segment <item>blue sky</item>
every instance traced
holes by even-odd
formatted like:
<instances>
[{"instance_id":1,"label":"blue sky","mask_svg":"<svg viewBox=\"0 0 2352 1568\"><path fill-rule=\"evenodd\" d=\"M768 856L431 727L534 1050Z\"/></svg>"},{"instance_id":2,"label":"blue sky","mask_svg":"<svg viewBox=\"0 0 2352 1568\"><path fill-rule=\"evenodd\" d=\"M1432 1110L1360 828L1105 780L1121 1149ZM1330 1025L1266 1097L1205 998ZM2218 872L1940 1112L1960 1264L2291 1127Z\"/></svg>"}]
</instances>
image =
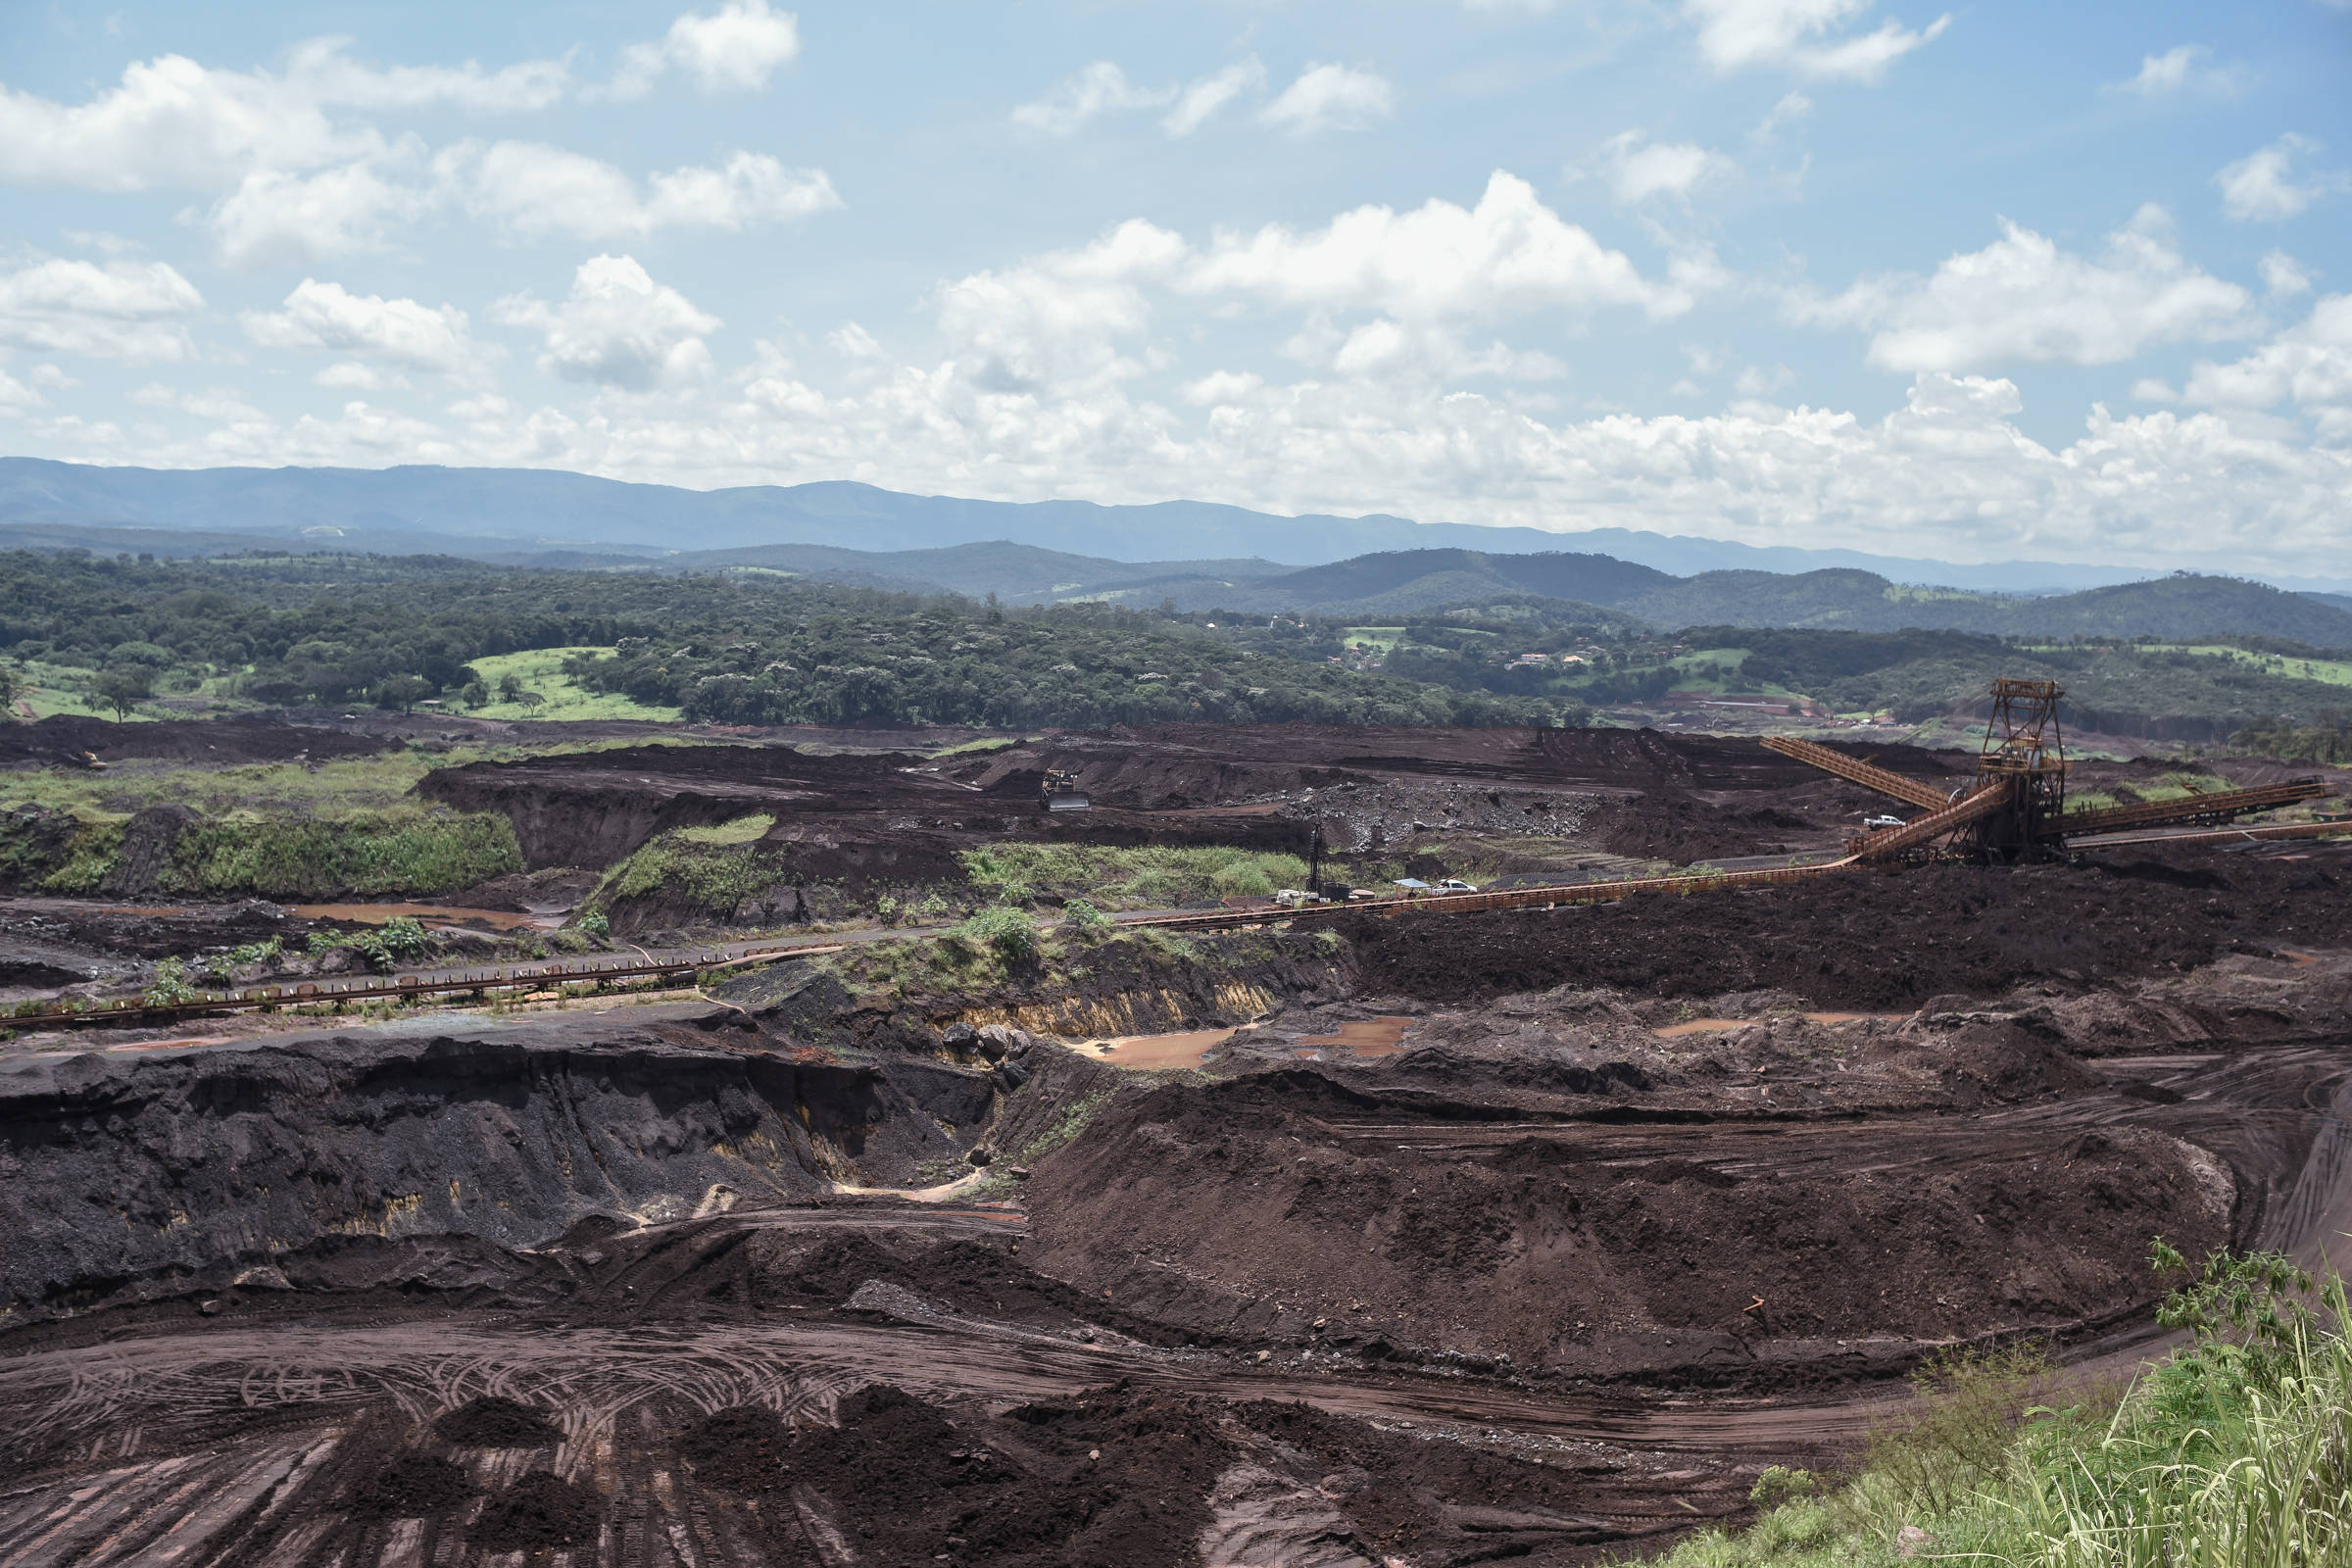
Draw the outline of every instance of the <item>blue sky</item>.
<instances>
[{"instance_id":1,"label":"blue sky","mask_svg":"<svg viewBox=\"0 0 2352 1568\"><path fill-rule=\"evenodd\" d=\"M699 4L0 7L0 451L148 466L465 464L556 466L699 487L833 478L989 498L1168 499L1558 527L1615 526L1973 561L2011 557L2342 575L2352 534L2352 8L2337 4L2035 6L1872 0L812 6L711 0Z\"/></svg>"}]
</instances>

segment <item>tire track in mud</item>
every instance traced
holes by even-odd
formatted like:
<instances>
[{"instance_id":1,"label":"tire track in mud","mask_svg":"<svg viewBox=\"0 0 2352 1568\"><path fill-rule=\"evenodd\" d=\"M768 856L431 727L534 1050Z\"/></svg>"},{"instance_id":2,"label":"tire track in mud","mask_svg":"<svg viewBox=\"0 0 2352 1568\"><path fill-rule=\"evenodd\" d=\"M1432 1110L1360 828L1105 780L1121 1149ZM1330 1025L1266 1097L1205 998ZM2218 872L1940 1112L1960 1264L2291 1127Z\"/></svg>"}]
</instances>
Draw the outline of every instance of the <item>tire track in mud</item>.
<instances>
[{"instance_id":1,"label":"tire track in mud","mask_svg":"<svg viewBox=\"0 0 2352 1568\"><path fill-rule=\"evenodd\" d=\"M94 1452L114 1441L186 1451L85 1467L70 1478L16 1494L0 1509L0 1563L10 1568L211 1561L234 1542L268 1543L269 1562L441 1562L446 1521L365 1529L270 1531L285 1518L337 1509L367 1452L327 1466L354 1432L377 1431L368 1448L378 1457L440 1411L491 1393L562 1412L562 1438L544 1462L557 1476L598 1486L612 1498L599 1547L574 1562L717 1564L766 1561L727 1505L680 1489L671 1429L735 1404L760 1404L803 1426L826 1422L837 1399L871 1383L890 1382L921 1396L1006 1405L1067 1396L1116 1381L1229 1400L1296 1400L1382 1425L1556 1445L1606 1442L1735 1461L1748 1446L1844 1431L1843 1415L1558 1398L1435 1379L1351 1380L1285 1372L1241 1372L1127 1348L1074 1345L990 1326L824 1324L572 1331L445 1324L227 1330L30 1355L0 1369L0 1407L20 1413L0 1426L25 1446ZM1616 1536L1642 1534L1702 1516L1734 1512L1743 1497L1738 1474L1719 1461L1603 1488L1590 1516ZM514 1481L537 1457L504 1451L472 1458L469 1469L484 1492ZM232 1429L242 1414L302 1419L242 1436Z\"/></svg>"}]
</instances>

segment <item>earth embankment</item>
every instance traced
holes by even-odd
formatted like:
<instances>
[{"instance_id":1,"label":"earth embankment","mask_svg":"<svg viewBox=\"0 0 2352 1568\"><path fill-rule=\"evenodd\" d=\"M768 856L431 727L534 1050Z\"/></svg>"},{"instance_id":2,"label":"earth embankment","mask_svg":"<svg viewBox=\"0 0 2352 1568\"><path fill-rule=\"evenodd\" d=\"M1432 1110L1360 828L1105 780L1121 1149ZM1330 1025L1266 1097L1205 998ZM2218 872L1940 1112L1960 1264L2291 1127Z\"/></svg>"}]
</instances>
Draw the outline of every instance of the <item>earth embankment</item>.
<instances>
[{"instance_id":1,"label":"earth embankment","mask_svg":"<svg viewBox=\"0 0 2352 1568\"><path fill-rule=\"evenodd\" d=\"M851 1063L822 1054L724 1049L688 1020L617 1025L531 1022L402 1038L374 1032L300 1037L243 1049L79 1055L13 1062L0 1079L0 1128L9 1166L0 1190L0 1225L9 1237L0 1287L19 1308L226 1280L323 1237L463 1235L510 1248L539 1246L591 1214L637 1224L743 1201L778 1201L847 1181L904 1180L922 1162L952 1160L992 1118L999 1085L984 1068L915 1057Z\"/></svg>"},{"instance_id":2,"label":"earth embankment","mask_svg":"<svg viewBox=\"0 0 2352 1568\"><path fill-rule=\"evenodd\" d=\"M1607 986L1675 998L1777 987L1824 1007L1912 1007L1940 995L1993 996L2025 981L2094 982L2182 972L2239 947L2258 952L2352 942L2352 888L2340 859L2325 862L2174 851L2159 860L2110 853L2079 866L1980 867L1941 864L1894 874L1852 873L1730 895L1650 895L1592 907L1422 918L1362 916L1347 926L1367 989L1446 1003L1573 985Z\"/></svg>"}]
</instances>

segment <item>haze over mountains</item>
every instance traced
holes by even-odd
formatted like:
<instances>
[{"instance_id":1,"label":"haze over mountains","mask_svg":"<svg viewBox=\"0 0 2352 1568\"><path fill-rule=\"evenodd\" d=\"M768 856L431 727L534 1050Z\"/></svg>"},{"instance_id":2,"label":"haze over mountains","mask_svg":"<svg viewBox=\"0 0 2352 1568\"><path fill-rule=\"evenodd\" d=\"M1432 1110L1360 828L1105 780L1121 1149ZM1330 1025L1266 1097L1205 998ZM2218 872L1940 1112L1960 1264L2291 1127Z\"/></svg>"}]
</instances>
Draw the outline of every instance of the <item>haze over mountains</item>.
<instances>
[{"instance_id":1,"label":"haze over mountains","mask_svg":"<svg viewBox=\"0 0 2352 1568\"><path fill-rule=\"evenodd\" d=\"M631 569L761 568L881 588L998 596L1019 604L1090 599L1199 610L1393 616L1517 601L1663 628L1720 625L1886 631L1911 627L2044 637L2265 635L2327 648L2352 647L2352 580L2308 579L2296 591L2212 575L2148 578L2117 568L2037 564L1967 566L1934 561L1743 545L1612 529L1578 533L1414 522L1398 517L1278 516L1199 501L1114 507L1068 501L1017 504L905 495L848 482L700 492L556 471L438 468L160 470L99 467L0 458L0 547L114 549L187 556L288 549L454 554L522 565Z\"/></svg>"},{"instance_id":2,"label":"haze over mountains","mask_svg":"<svg viewBox=\"0 0 2352 1568\"><path fill-rule=\"evenodd\" d=\"M1679 575L1724 568L1793 572L1839 567L1876 571L1893 580L2011 593L2064 591L2134 580L2149 574L2128 568L2046 563L1957 564L1928 559L1780 547L1611 528L1572 532L1414 521L1398 516L1283 516L1196 500L1117 507L1080 501L1008 503L904 494L847 481L701 491L617 481L559 470L436 467L143 469L0 457L0 525L106 525L282 537L309 528L341 528L343 547L405 553L421 548L470 555L533 555L552 548L664 555L686 540L705 550L797 543L894 553L1002 540L1123 563L1249 559L1298 565L1321 564L1374 552L1452 547L1496 555L1566 551L1602 554ZM2352 576L2282 584L2352 593Z\"/></svg>"}]
</instances>

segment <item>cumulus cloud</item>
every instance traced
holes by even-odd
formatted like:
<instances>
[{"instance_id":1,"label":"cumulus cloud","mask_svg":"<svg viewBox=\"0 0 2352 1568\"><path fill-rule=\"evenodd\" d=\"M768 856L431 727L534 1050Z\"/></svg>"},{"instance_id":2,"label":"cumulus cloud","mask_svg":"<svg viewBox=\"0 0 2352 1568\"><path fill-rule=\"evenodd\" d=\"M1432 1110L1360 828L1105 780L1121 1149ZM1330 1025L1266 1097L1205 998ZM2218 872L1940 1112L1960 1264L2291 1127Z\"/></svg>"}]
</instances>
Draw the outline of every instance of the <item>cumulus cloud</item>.
<instances>
[{"instance_id":1,"label":"cumulus cloud","mask_svg":"<svg viewBox=\"0 0 2352 1568\"><path fill-rule=\"evenodd\" d=\"M278 312L244 312L239 319L249 339L266 347L325 351L463 379L480 373L491 353L471 337L466 313L447 305L432 308L412 299L352 294L337 283L306 278L289 293ZM361 384L344 372L346 384Z\"/></svg>"},{"instance_id":2,"label":"cumulus cloud","mask_svg":"<svg viewBox=\"0 0 2352 1568\"><path fill-rule=\"evenodd\" d=\"M479 112L529 111L555 102L564 90L568 72L559 61L531 61L491 73L478 67L374 68L351 60L346 40L329 38L297 45L284 72L218 70L177 54L126 65L119 84L75 105L0 87L0 180L124 192L165 188L227 190L256 171L300 171L380 155L386 141L373 127L337 124L327 113L332 109L413 110L442 103Z\"/></svg>"},{"instance_id":3,"label":"cumulus cloud","mask_svg":"<svg viewBox=\"0 0 2352 1568\"><path fill-rule=\"evenodd\" d=\"M690 166L651 177L643 193L628 173L603 161L545 144L505 140L485 147L466 143L436 159L436 172L470 215L496 221L523 236L562 234L591 240L643 236L666 227L701 227L730 231L807 216L841 206L840 198L823 171L788 169L772 156L738 151L720 168Z\"/></svg>"},{"instance_id":4,"label":"cumulus cloud","mask_svg":"<svg viewBox=\"0 0 2352 1568\"><path fill-rule=\"evenodd\" d=\"M976 384L994 391L1031 393L1098 387L1132 377L1146 368L1120 344L1147 331L1152 315L1146 286L1171 281L1189 252L1183 237L1140 220L1124 222L1086 248L1044 256L1016 268L979 272L944 285L937 291L938 322L944 339Z\"/></svg>"},{"instance_id":5,"label":"cumulus cloud","mask_svg":"<svg viewBox=\"0 0 2352 1568\"><path fill-rule=\"evenodd\" d=\"M1823 79L1876 80L1891 63L1939 36L1950 21L1948 14L1916 31L1890 20L1871 33L1842 36L1843 27L1869 10L1874 0L1684 0L1683 15L1697 24L1700 55L1720 73L1769 66Z\"/></svg>"},{"instance_id":6,"label":"cumulus cloud","mask_svg":"<svg viewBox=\"0 0 2352 1568\"><path fill-rule=\"evenodd\" d=\"M644 96L661 76L672 69L685 71L704 94L763 89L776 70L797 58L801 44L795 15L772 10L765 0L729 0L711 17L690 12L677 18L662 39L625 48L608 93L620 99Z\"/></svg>"},{"instance_id":7,"label":"cumulus cloud","mask_svg":"<svg viewBox=\"0 0 2352 1568\"><path fill-rule=\"evenodd\" d=\"M1629 130L1611 138L1603 148L1602 170L1616 199L1629 207L1661 195L1687 201L1700 186L1725 179L1738 172L1738 165L1728 157L1694 143L1648 143L1641 131Z\"/></svg>"},{"instance_id":8,"label":"cumulus cloud","mask_svg":"<svg viewBox=\"0 0 2352 1568\"><path fill-rule=\"evenodd\" d=\"M2209 274L2185 261L2172 242L2164 214L2151 207L2114 235L2098 261L2073 255L2034 230L2003 220L2003 238L1980 251L1951 256L1928 278L1906 275L1864 279L1835 298L1799 297L1790 300L1789 315L1803 323L1874 329L1868 360L1883 368L1911 371L1958 370L2013 363L2113 364L2156 343L2217 340L2246 335L2259 325L2249 291Z\"/></svg>"},{"instance_id":9,"label":"cumulus cloud","mask_svg":"<svg viewBox=\"0 0 2352 1568\"><path fill-rule=\"evenodd\" d=\"M2184 400L2193 404L2269 408L2289 400L2310 411L2332 411L2331 425L2352 434L2352 294L2320 298L2305 320L2277 334L2248 355L2227 366L2201 362L2193 368L2183 391Z\"/></svg>"},{"instance_id":10,"label":"cumulus cloud","mask_svg":"<svg viewBox=\"0 0 2352 1568\"><path fill-rule=\"evenodd\" d=\"M2240 83L2240 74L2235 69L2210 65L2211 51L2203 45L2180 45L2161 54L2143 56L2139 71L2132 78L2110 84L2110 91L2127 92L2149 98L2161 98L2188 91L2219 93L2234 92Z\"/></svg>"},{"instance_id":11,"label":"cumulus cloud","mask_svg":"<svg viewBox=\"0 0 2352 1568\"><path fill-rule=\"evenodd\" d=\"M1407 321L1497 318L1548 307L1585 311L1610 306L1634 306L1656 318L1679 315L1692 303L1687 287L1645 279L1625 254L1605 248L1582 227L1566 222L1544 205L1527 180L1497 170L1473 209L1435 199L1408 213L1372 205L1342 214L1321 229L1301 233L1270 224L1251 234L1219 233L1187 269L1180 285L1193 293L1251 295L1267 302L1326 310L1365 309Z\"/></svg>"},{"instance_id":12,"label":"cumulus cloud","mask_svg":"<svg viewBox=\"0 0 2352 1568\"><path fill-rule=\"evenodd\" d=\"M2308 292L2314 284L2314 274L2295 259L2280 251L2275 250L2265 254L2258 266L2268 293L2276 297L2284 297Z\"/></svg>"},{"instance_id":13,"label":"cumulus cloud","mask_svg":"<svg viewBox=\"0 0 2352 1568\"><path fill-rule=\"evenodd\" d=\"M538 362L544 370L566 379L634 392L690 386L708 376L712 361L704 338L721 324L719 318L700 310L673 288L657 283L633 257L601 255L579 265L567 299L553 307L526 294L503 298L491 310L495 320L541 333L546 347Z\"/></svg>"},{"instance_id":14,"label":"cumulus cloud","mask_svg":"<svg viewBox=\"0 0 2352 1568\"><path fill-rule=\"evenodd\" d=\"M1261 122L1296 134L1308 135L1334 129L1359 128L1393 113L1393 91L1389 82L1377 74L1338 64L1311 65L1260 113Z\"/></svg>"},{"instance_id":15,"label":"cumulus cloud","mask_svg":"<svg viewBox=\"0 0 2352 1568\"><path fill-rule=\"evenodd\" d=\"M306 173L271 169L249 173L208 214L217 255L225 265L240 269L312 262L381 248L398 226L415 220L435 204L434 191L402 181L386 163L368 160Z\"/></svg>"},{"instance_id":16,"label":"cumulus cloud","mask_svg":"<svg viewBox=\"0 0 2352 1568\"><path fill-rule=\"evenodd\" d=\"M2241 221L2278 221L2297 217L2323 195L2346 188L2352 179L2344 171L2317 172L2298 182L2293 168L2298 155L2319 151L2319 143L2289 131L2270 145L2221 170L2213 178L2222 193L2224 211L2230 219Z\"/></svg>"},{"instance_id":17,"label":"cumulus cloud","mask_svg":"<svg viewBox=\"0 0 2352 1568\"><path fill-rule=\"evenodd\" d=\"M36 351L83 355L133 364L193 359L196 350L181 319L204 305L201 295L187 279L168 264L116 262L101 266L84 261L51 259L0 275L0 344Z\"/></svg>"}]
</instances>

